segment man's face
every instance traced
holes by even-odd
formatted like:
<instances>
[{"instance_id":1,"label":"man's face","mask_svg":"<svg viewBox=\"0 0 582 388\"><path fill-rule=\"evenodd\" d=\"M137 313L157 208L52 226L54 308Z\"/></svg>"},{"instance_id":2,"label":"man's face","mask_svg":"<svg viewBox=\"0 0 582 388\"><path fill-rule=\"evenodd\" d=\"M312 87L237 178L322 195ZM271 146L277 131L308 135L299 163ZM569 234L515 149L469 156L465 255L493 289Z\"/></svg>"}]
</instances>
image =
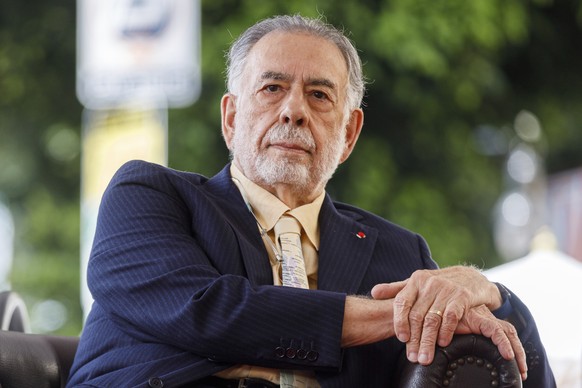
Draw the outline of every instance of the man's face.
<instances>
[{"instance_id":1,"label":"man's face","mask_svg":"<svg viewBox=\"0 0 582 388\"><path fill-rule=\"evenodd\" d=\"M340 51L333 43L321 38L302 33L272 32L261 39L251 50L243 73L234 95L230 95L230 109L223 106L223 131L235 163L249 179L267 188L282 184L290 186L296 191L301 188L307 194L319 194L339 164L345 160L353 147L351 143L352 129L348 135L346 128L350 115L346 113L347 67ZM225 121L230 130L224 131Z\"/></svg>"}]
</instances>

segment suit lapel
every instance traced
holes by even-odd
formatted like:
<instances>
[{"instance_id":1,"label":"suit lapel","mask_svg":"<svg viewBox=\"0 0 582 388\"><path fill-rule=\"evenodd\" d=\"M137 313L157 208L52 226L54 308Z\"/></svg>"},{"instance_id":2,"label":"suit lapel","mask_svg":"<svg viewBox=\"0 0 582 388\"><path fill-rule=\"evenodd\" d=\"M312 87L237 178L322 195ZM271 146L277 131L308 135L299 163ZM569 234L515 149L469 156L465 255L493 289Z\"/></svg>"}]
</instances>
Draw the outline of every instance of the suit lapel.
<instances>
[{"instance_id":1,"label":"suit lapel","mask_svg":"<svg viewBox=\"0 0 582 388\"><path fill-rule=\"evenodd\" d=\"M340 214L327 195L320 213L320 240L318 282L318 289L340 292L351 294L357 294L370 262L378 234L377 229L361 224L356 219L362 217L356 213L346 211Z\"/></svg>"},{"instance_id":2,"label":"suit lapel","mask_svg":"<svg viewBox=\"0 0 582 388\"><path fill-rule=\"evenodd\" d=\"M206 187L209 192L216 198L216 202L231 226L231 230L236 236L239 243L240 255L244 264L247 276L252 285L260 285L273 284L272 272L267 252L265 246L258 229L256 221L247 208L238 189L234 184L231 179L229 168L230 168L230 163L219 173L208 181Z\"/></svg>"}]
</instances>

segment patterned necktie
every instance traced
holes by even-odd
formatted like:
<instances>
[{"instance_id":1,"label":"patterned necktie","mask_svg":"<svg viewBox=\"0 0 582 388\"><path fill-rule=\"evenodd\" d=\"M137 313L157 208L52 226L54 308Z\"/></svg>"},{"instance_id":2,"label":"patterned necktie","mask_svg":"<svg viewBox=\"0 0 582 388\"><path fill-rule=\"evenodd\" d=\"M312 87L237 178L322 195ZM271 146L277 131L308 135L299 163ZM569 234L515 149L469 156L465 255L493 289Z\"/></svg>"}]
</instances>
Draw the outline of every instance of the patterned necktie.
<instances>
[{"instance_id":1,"label":"patterned necktie","mask_svg":"<svg viewBox=\"0 0 582 388\"><path fill-rule=\"evenodd\" d=\"M274 228L276 237L281 247L282 258L282 285L285 286L308 289L309 287L301 244L301 226L297 219L291 216L283 215L277 222Z\"/></svg>"},{"instance_id":2,"label":"patterned necktie","mask_svg":"<svg viewBox=\"0 0 582 388\"><path fill-rule=\"evenodd\" d=\"M308 289L309 287L301 245L301 226L297 219L291 216L283 215L277 222L274 228L276 237L281 249L282 259L282 285L285 286ZM280 387L285 388L309 387L309 380L300 375L289 370L280 371Z\"/></svg>"}]
</instances>

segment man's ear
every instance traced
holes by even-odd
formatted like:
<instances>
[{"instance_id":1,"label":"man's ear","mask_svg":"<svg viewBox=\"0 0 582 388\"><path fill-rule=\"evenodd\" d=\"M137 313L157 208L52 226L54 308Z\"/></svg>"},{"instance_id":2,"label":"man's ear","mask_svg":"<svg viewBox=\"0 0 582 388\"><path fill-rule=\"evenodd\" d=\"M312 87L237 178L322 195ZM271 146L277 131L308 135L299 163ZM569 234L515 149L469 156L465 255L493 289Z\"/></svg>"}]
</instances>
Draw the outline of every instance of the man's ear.
<instances>
[{"instance_id":1,"label":"man's ear","mask_svg":"<svg viewBox=\"0 0 582 388\"><path fill-rule=\"evenodd\" d=\"M339 163L343 163L350 155L353 150L361 132L363 125L364 119L364 115L363 110L359 108L352 111L348 122L346 126L345 141L345 148Z\"/></svg>"},{"instance_id":2,"label":"man's ear","mask_svg":"<svg viewBox=\"0 0 582 388\"><path fill-rule=\"evenodd\" d=\"M225 140L226 145L229 150L231 149L231 144L234 133L235 127L236 103L236 97L228 92L222 97L221 102L221 116L222 134Z\"/></svg>"}]
</instances>

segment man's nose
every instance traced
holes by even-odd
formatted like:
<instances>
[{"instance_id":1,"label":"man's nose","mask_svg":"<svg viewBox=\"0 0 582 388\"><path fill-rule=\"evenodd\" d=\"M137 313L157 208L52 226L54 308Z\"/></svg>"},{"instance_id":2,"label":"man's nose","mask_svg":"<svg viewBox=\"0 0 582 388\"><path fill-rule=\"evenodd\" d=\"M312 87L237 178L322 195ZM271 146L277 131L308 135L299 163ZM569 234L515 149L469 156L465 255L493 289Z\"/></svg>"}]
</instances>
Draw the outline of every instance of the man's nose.
<instances>
[{"instance_id":1,"label":"man's nose","mask_svg":"<svg viewBox=\"0 0 582 388\"><path fill-rule=\"evenodd\" d=\"M290 91L286 97L280 115L280 122L283 124L291 124L297 126L302 126L307 125L308 120L305 94L301 91Z\"/></svg>"}]
</instances>

